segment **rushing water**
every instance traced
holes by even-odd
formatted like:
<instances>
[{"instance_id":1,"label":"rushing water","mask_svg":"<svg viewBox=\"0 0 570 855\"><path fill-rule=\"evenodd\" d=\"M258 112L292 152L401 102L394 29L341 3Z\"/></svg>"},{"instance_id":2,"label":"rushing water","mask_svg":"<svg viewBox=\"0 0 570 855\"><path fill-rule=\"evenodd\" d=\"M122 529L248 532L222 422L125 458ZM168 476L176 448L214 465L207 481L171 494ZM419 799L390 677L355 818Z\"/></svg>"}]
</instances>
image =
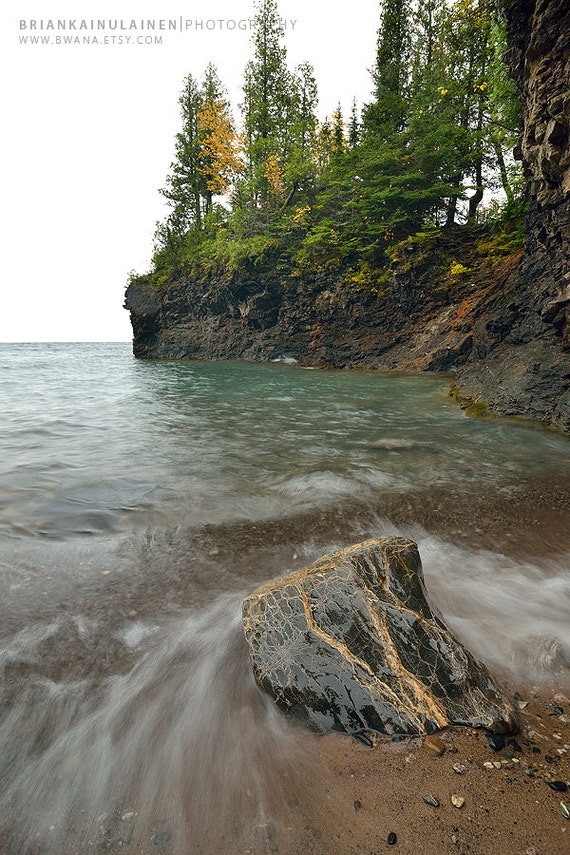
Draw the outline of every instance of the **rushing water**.
<instances>
[{"instance_id":1,"label":"rushing water","mask_svg":"<svg viewBox=\"0 0 570 855\"><path fill-rule=\"evenodd\" d=\"M121 847L139 852L236 852L265 847L281 820L281 851L295 851L284 830L297 779L309 786L318 771L317 749L283 720L254 686L240 629L241 598L257 584L361 537L403 532L419 540L429 593L447 621L474 651L491 664L512 671L526 640L542 636L568 643L568 556L563 534L568 517L547 537L549 553L530 549L523 530L510 553L498 548L476 518L485 501L512 503L522 485L570 484L570 444L566 438L522 425L468 419L448 396L445 379L306 370L286 364L136 362L125 344L0 345L0 691L0 852L88 852ZM430 530L430 512L447 505L470 518L462 533L479 537L477 547L439 525ZM406 523L392 516L407 507Z\"/></svg>"}]
</instances>

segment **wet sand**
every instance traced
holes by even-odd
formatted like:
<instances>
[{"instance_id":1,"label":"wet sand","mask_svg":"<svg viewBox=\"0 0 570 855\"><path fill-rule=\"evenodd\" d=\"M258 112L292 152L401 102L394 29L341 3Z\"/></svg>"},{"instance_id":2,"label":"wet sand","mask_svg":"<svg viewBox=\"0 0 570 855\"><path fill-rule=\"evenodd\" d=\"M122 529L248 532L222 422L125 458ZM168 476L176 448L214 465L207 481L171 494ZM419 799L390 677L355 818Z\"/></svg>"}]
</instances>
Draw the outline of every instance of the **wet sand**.
<instances>
[{"instance_id":1,"label":"wet sand","mask_svg":"<svg viewBox=\"0 0 570 855\"><path fill-rule=\"evenodd\" d=\"M315 838L292 850L276 848L272 851L326 853L379 853L387 851L433 855L437 853L477 853L483 855L522 853L529 855L562 855L570 846L570 820L562 815L561 801L570 808L568 793L555 792L547 785L549 780L570 781L570 726L553 713L554 706L570 710L566 695L553 688L518 692L529 704L521 714L522 731L516 739L523 751L491 751L482 733L455 728L441 734L447 750L438 758L426 751L421 740L408 740L399 744L368 749L353 740L332 735L322 740L321 752L330 771L329 787L336 789L334 800L324 791L325 818L315 805L306 812ZM464 799L464 807L458 808L451 803L452 794ZM440 806L435 807L425 802L423 796L433 796ZM397 843L389 845L388 838L391 832L396 833Z\"/></svg>"},{"instance_id":2,"label":"wet sand","mask_svg":"<svg viewBox=\"0 0 570 855\"><path fill-rule=\"evenodd\" d=\"M107 809L97 817L78 812L68 827L62 841L54 846L29 843L24 847L7 837L0 839L2 855L38 855L55 852L67 855L108 851L186 855L261 855L265 853L288 855L372 855L392 851L405 854L472 853L479 855L564 855L570 845L570 821L562 812L570 807L570 793L551 790L549 781L570 783L570 696L555 686L520 688L521 731L516 738L517 749L491 750L482 732L453 727L440 734L446 750L440 757L428 752L421 739L406 739L399 743L383 742L370 749L353 738L335 734L319 737L293 731L288 745L281 740L270 746L261 741L263 750L273 747L273 773L264 776L263 813L258 810L259 801L246 774L241 792L234 792L232 804L221 804L211 792L206 800L189 787L179 803L158 799L150 811L126 792L111 800ZM453 806L452 795L465 800L462 807ZM200 820L191 805L200 806Z\"/></svg>"}]
</instances>

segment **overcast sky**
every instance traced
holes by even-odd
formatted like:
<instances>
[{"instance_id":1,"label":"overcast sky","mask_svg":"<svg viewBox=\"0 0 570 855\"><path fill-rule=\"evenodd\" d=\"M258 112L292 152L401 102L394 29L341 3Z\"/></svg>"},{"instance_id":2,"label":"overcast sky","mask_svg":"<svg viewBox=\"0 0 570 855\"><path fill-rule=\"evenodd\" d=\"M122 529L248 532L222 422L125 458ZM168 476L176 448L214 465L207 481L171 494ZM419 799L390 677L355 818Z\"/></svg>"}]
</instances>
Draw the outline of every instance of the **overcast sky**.
<instances>
[{"instance_id":1,"label":"overcast sky","mask_svg":"<svg viewBox=\"0 0 570 855\"><path fill-rule=\"evenodd\" d=\"M158 189L162 186L173 155L174 135L180 128L178 99L183 78L189 73L200 76L209 60L216 63L234 105L240 102L243 67L251 54L250 31L238 23L251 17L254 0L114 0L32 0L26 3L10 0L2 6L1 58L4 89L1 136L3 180L2 267L2 310L0 314L0 341L95 341L130 340L129 314L121 308L128 271L142 272L148 267L155 224L166 213ZM378 0L355 0L340 10L325 0L279 0L280 13L287 22L286 42L290 66L307 59L314 64L319 87L321 118L332 113L339 99L348 114L353 97L366 102L371 92L369 69L373 64L379 11ZM97 29L99 21L122 21L125 29ZM160 30L160 21L176 20L176 30ZM64 37L82 40L81 44L62 43ZM41 44L30 42L39 35L50 42ZM57 30L58 21L66 21L66 30ZM83 44L86 35L100 43ZM155 23L155 31L146 27L147 20ZM79 29L84 19L89 29Z\"/></svg>"}]
</instances>

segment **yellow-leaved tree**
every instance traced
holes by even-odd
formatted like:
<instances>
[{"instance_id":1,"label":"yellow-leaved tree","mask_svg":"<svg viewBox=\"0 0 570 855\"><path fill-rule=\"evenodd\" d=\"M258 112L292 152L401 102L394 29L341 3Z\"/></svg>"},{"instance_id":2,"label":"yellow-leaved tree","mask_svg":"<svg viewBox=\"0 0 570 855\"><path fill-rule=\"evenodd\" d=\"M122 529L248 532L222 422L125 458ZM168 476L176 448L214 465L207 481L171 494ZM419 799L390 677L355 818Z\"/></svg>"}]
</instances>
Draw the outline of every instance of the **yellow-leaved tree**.
<instances>
[{"instance_id":1,"label":"yellow-leaved tree","mask_svg":"<svg viewBox=\"0 0 570 855\"><path fill-rule=\"evenodd\" d=\"M244 167L240 155L242 147L241 139L235 129L228 105L223 100L207 98L199 108L197 118L200 149L198 164L198 172L203 176L204 182L205 214L212 212L213 196L225 196Z\"/></svg>"},{"instance_id":2,"label":"yellow-leaved tree","mask_svg":"<svg viewBox=\"0 0 570 855\"><path fill-rule=\"evenodd\" d=\"M272 154L266 158L264 169L264 173L267 183L269 196L273 204L279 204L283 196L284 190L284 175L278 159L276 155Z\"/></svg>"}]
</instances>

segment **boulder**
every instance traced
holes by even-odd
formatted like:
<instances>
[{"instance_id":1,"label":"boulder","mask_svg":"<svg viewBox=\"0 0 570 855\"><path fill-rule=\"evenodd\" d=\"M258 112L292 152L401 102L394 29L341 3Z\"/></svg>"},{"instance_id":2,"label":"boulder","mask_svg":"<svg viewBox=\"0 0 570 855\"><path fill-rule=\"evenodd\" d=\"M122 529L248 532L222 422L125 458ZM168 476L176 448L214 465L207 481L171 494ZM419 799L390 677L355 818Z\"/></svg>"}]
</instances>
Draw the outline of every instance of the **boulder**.
<instances>
[{"instance_id":1,"label":"boulder","mask_svg":"<svg viewBox=\"0 0 570 855\"><path fill-rule=\"evenodd\" d=\"M386 735L426 735L450 725L481 727L501 733L517 730L516 712L485 669L449 631L427 602L418 547L413 541L398 537L386 537L365 542L325 556L313 565L260 587L244 600L243 623L256 680L282 710L321 732L332 730L349 733L372 729Z\"/></svg>"}]
</instances>

